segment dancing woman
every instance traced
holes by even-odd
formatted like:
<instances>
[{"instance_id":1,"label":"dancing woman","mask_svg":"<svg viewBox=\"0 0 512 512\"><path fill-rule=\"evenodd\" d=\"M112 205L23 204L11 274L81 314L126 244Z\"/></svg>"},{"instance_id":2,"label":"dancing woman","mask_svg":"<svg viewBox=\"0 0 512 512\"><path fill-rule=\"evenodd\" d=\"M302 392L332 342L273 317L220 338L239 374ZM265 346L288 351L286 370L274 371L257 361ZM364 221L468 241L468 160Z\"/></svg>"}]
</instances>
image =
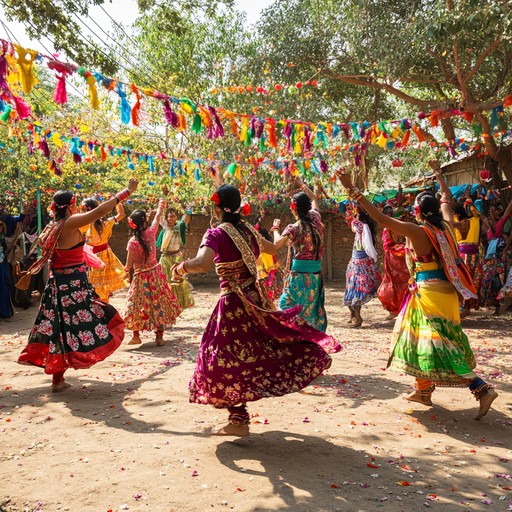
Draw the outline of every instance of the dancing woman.
<instances>
[{"instance_id":1,"label":"dancing woman","mask_svg":"<svg viewBox=\"0 0 512 512\"><path fill-rule=\"evenodd\" d=\"M133 235L130 239L127 246L128 255L125 270L128 275L133 268L133 278L127 295L127 306L124 316L126 328L133 331L133 336L129 344L141 344L140 331L155 331L155 344L161 347L164 343L163 334L164 330L173 325L181 312L182 308L168 284L164 273L156 258L156 235L161 217L165 209L165 201L161 199L159 205L151 225L149 225L146 212L142 210L136 210L130 215L128 223Z\"/></svg>"},{"instance_id":2,"label":"dancing woman","mask_svg":"<svg viewBox=\"0 0 512 512\"><path fill-rule=\"evenodd\" d=\"M416 199L415 208L418 225L391 218L381 212L354 187L348 175L338 174L342 183L349 191L351 198L359 204L381 225L407 237L407 255L411 273L410 294L396 321L392 341L392 350L387 364L391 369L416 377L416 389L405 398L428 406L432 405L431 396L436 386L459 387L468 387L480 404L477 420L485 416L498 395L492 386L474 373L476 362L467 338L461 327L459 307L459 299L476 298L476 291L466 268L459 258L456 241L451 228L451 193L442 175L437 160L430 163L436 175L442 195L440 202L428 192L420 193Z\"/></svg>"},{"instance_id":3,"label":"dancing woman","mask_svg":"<svg viewBox=\"0 0 512 512\"><path fill-rule=\"evenodd\" d=\"M98 299L87 277L84 253L84 242L81 229L102 217L122 201L126 200L139 184L135 178L130 180L127 188L88 213L77 213L75 195L69 191L60 191L55 194L52 205L55 221L41 233L42 255L23 276L16 285L19 289L29 285L31 276L37 274L49 259L51 274L42 297L38 313L26 346L17 360L22 364L30 364L44 368L45 373L53 375L52 392L59 392L69 387L64 378L65 371L69 368L79 369L88 368L112 354L120 345L124 336L124 322L115 308Z\"/></svg>"},{"instance_id":4,"label":"dancing woman","mask_svg":"<svg viewBox=\"0 0 512 512\"><path fill-rule=\"evenodd\" d=\"M191 209L188 207L182 219L177 220L177 211L173 208L168 208L166 214L166 218L159 221L163 229L158 238L156 245L161 251L161 256L159 262L167 278L169 284L172 280L172 273L171 268L176 263L180 263L183 259L183 247L186 242L186 229L190 221ZM173 293L175 294L182 309L188 308L194 306L194 300L191 294L191 286L187 279L183 279L181 283L177 285L173 283Z\"/></svg>"},{"instance_id":5,"label":"dancing woman","mask_svg":"<svg viewBox=\"0 0 512 512\"><path fill-rule=\"evenodd\" d=\"M257 258L260 252L276 253L275 245L265 240L247 223L241 220L241 199L239 190L231 185L221 185L212 196L216 218L222 221L218 227L207 231L195 258L176 265L173 270L174 279L179 279L188 273L207 272L214 266L220 279L221 295L207 325L200 344L196 367L190 383L190 401L200 404L208 404L229 410L229 423L218 433L222 435L247 435L250 417L245 404L266 397L279 396L297 391L305 387L331 365L331 359L327 352L337 352L341 348L335 339L313 328L299 317L300 306L283 311L276 311L257 277Z\"/></svg>"},{"instance_id":6,"label":"dancing woman","mask_svg":"<svg viewBox=\"0 0 512 512\"><path fill-rule=\"evenodd\" d=\"M375 248L375 232L374 223L365 210L357 209L355 215L346 219L355 235L352 255L346 270L346 287L343 300L343 305L348 307L350 312L349 327L356 328L360 327L363 322L361 311L362 306L371 300L377 293L381 280L381 275L377 263L377 252Z\"/></svg>"},{"instance_id":7,"label":"dancing woman","mask_svg":"<svg viewBox=\"0 0 512 512\"><path fill-rule=\"evenodd\" d=\"M382 240L384 252L384 277L378 289L378 297L384 307L389 313L388 320L395 318L399 312L404 298L408 290L409 272L406 261L404 237L385 227L382 233ZM384 208L383 213L398 219L401 215L400 209L394 210L390 205L389 208Z\"/></svg>"},{"instance_id":8,"label":"dancing woman","mask_svg":"<svg viewBox=\"0 0 512 512\"><path fill-rule=\"evenodd\" d=\"M108 303L110 296L116 291L122 289L127 288L129 284L124 278L124 270L123 265L109 246L109 241L112 235L113 227L119 223L125 216L124 208L121 202L116 207L116 215L108 218L102 218L98 219L87 228L86 235L86 243L92 247L92 252L106 265L101 268L89 268L89 281L98 295L103 301ZM91 211L98 208L99 204L97 200L93 198L86 198L82 203L82 208L86 211Z\"/></svg>"},{"instance_id":9,"label":"dancing woman","mask_svg":"<svg viewBox=\"0 0 512 512\"><path fill-rule=\"evenodd\" d=\"M302 190L293 196L290 206L292 214L297 221L293 224L289 224L280 235L279 232L280 220L276 219L271 229L274 233L274 243L279 250L286 242L290 242L292 258L290 270L285 282L284 289L279 301L279 309L284 310L300 304L302 308L300 316L317 329L325 332L327 328L327 319L324 307L325 298L321 268L324 249L323 244L323 228L317 195L297 177L296 184Z\"/></svg>"},{"instance_id":10,"label":"dancing woman","mask_svg":"<svg viewBox=\"0 0 512 512\"><path fill-rule=\"evenodd\" d=\"M503 259L503 253L506 243L504 235L504 228L507 221L512 214L512 201L510 201L504 212L502 206L491 205L489 212L489 228L487 231L488 246L483 263L483 275L481 283L481 298L483 306L496 308L493 315L497 317L500 313L500 306L498 295L505 282L505 265Z\"/></svg>"}]
</instances>

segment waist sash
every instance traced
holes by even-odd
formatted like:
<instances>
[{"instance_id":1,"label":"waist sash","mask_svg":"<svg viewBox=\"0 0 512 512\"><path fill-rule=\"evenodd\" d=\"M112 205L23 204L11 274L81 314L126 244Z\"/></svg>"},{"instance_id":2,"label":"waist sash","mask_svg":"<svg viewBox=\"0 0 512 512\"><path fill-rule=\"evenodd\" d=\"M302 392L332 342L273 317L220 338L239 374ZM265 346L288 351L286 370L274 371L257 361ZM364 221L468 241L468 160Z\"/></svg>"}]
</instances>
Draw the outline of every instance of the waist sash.
<instances>
[{"instance_id":1,"label":"waist sash","mask_svg":"<svg viewBox=\"0 0 512 512\"><path fill-rule=\"evenodd\" d=\"M304 273L317 273L321 271L321 266L322 260L303 260L293 259L292 262L291 270L295 272Z\"/></svg>"},{"instance_id":2,"label":"waist sash","mask_svg":"<svg viewBox=\"0 0 512 512\"><path fill-rule=\"evenodd\" d=\"M365 259L369 257L367 253L363 250L364 251L358 251L356 250L352 252L352 259Z\"/></svg>"},{"instance_id":3,"label":"waist sash","mask_svg":"<svg viewBox=\"0 0 512 512\"><path fill-rule=\"evenodd\" d=\"M478 244L470 244L464 243L466 244L459 244L459 252L462 254L470 254L470 255L479 253L479 249Z\"/></svg>"},{"instance_id":4,"label":"waist sash","mask_svg":"<svg viewBox=\"0 0 512 512\"><path fill-rule=\"evenodd\" d=\"M421 282L433 280L441 280L448 281L445 273L443 269L436 269L432 270L420 271L416 273L416 281Z\"/></svg>"},{"instance_id":5,"label":"waist sash","mask_svg":"<svg viewBox=\"0 0 512 512\"><path fill-rule=\"evenodd\" d=\"M108 243L104 243L96 246L92 246L92 252L95 254L102 252L110 248Z\"/></svg>"}]
</instances>

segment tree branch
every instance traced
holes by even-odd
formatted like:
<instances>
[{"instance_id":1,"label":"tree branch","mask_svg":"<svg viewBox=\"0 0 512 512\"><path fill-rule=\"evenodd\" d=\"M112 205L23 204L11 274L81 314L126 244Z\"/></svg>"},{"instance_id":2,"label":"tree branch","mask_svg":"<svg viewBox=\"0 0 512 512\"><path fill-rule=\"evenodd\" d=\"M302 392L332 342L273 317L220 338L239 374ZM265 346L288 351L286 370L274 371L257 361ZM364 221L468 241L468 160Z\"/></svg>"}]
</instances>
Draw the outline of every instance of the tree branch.
<instances>
[{"instance_id":1,"label":"tree branch","mask_svg":"<svg viewBox=\"0 0 512 512\"><path fill-rule=\"evenodd\" d=\"M501 38L499 38L489 45L480 56L477 61L464 80L464 84L467 85L474 75L476 74L486 58L490 53L500 46L501 42Z\"/></svg>"},{"instance_id":2,"label":"tree branch","mask_svg":"<svg viewBox=\"0 0 512 512\"><path fill-rule=\"evenodd\" d=\"M349 75L338 75L327 69L325 69L320 71L320 73L331 78L355 85L381 90L384 90L409 103L424 108L431 108L432 102L416 98L388 84L379 82L375 80L364 80L353 78ZM436 102L436 106L439 106Z\"/></svg>"}]
</instances>

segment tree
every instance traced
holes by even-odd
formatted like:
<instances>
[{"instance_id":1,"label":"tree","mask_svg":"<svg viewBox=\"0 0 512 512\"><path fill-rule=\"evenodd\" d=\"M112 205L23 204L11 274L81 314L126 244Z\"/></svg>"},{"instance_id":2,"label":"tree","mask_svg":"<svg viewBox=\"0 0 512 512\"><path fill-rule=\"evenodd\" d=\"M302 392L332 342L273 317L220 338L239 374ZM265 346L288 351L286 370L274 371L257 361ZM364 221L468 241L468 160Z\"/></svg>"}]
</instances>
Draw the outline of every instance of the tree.
<instances>
[{"instance_id":1,"label":"tree","mask_svg":"<svg viewBox=\"0 0 512 512\"><path fill-rule=\"evenodd\" d=\"M30 37L38 39L42 33L51 39L56 51L64 51L68 57L81 66L92 66L109 75L115 74L120 68L114 51L106 46L98 47L91 37L82 38L83 26L81 19L88 16L90 7L107 3L106 0L0 0L0 4L4 7L8 19L14 19L24 24ZM165 16L157 17L162 27L177 33L183 33L185 20L192 14L198 11L214 12L217 6L221 3L230 6L233 0L138 0L139 9L141 13L158 15L164 12Z\"/></svg>"},{"instance_id":2,"label":"tree","mask_svg":"<svg viewBox=\"0 0 512 512\"><path fill-rule=\"evenodd\" d=\"M411 113L436 111L446 139L453 141L460 118L444 117L444 112L458 110L472 123L476 135L483 134L483 144L488 155L512 184L512 148L500 144L501 136L493 137L494 128L504 131L505 117L498 117L497 126L493 126L496 116L490 116L489 111L503 103L503 98L510 93L512 82L512 13L509 0L499 0L491 3L481 0L364 0L326 0L319 2L308 0L286 0L274 4L265 11L258 27L261 39L267 41L260 52L270 64L273 75L294 76L290 80L315 73L326 81L325 88L328 95L337 88L351 99L354 86L373 95L373 102L368 102L376 115L390 115L388 97L396 97L408 106ZM286 67L287 61L295 66Z\"/></svg>"}]
</instances>

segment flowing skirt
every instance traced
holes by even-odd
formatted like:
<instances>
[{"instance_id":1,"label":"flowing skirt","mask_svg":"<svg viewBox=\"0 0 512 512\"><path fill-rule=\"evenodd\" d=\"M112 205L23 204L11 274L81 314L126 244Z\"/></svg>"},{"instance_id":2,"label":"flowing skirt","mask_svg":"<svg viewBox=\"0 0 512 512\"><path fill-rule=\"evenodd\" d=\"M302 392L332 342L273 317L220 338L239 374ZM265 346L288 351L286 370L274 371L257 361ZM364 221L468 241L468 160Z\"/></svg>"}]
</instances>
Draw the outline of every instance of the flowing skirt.
<instances>
[{"instance_id":1,"label":"flowing skirt","mask_svg":"<svg viewBox=\"0 0 512 512\"><path fill-rule=\"evenodd\" d=\"M175 324L177 318L182 310L174 294L168 285L164 274L159 264L150 269L135 273L128 292L127 301L127 308L124 315L125 328L134 331L162 331Z\"/></svg>"},{"instance_id":2,"label":"flowing skirt","mask_svg":"<svg viewBox=\"0 0 512 512\"><path fill-rule=\"evenodd\" d=\"M191 293L192 287L185 276L183 280L180 284L172 284L172 290L176 297L182 309L193 307L195 303ZM170 255L162 254L159 262L164 273L167 279L168 284L172 281L172 275L171 268L173 264L182 262L182 254L181 252L174 255Z\"/></svg>"},{"instance_id":3,"label":"flowing skirt","mask_svg":"<svg viewBox=\"0 0 512 512\"><path fill-rule=\"evenodd\" d=\"M393 348L388 363L389 368L413 376L432 381L438 386L467 387L467 379L474 379L477 375L472 371L476 365L475 359L467 338L461 328L458 296L454 287L447 281L427 281L418 283L418 290L409 294L396 322L392 338Z\"/></svg>"},{"instance_id":4,"label":"flowing skirt","mask_svg":"<svg viewBox=\"0 0 512 512\"><path fill-rule=\"evenodd\" d=\"M390 312L396 314L400 312L401 306L408 290L408 283L410 275L406 262L404 253L398 255L395 251L386 250L384 257L384 277L378 289L378 297L385 309Z\"/></svg>"},{"instance_id":5,"label":"flowing skirt","mask_svg":"<svg viewBox=\"0 0 512 512\"><path fill-rule=\"evenodd\" d=\"M95 254L105 264L105 268L89 268L88 274L89 276L89 281L94 288L98 296L103 300L108 300L109 296L114 292L128 287L129 283L124 280L124 268L121 262L114 253L110 247L105 250Z\"/></svg>"},{"instance_id":6,"label":"flowing skirt","mask_svg":"<svg viewBox=\"0 0 512 512\"><path fill-rule=\"evenodd\" d=\"M485 307L497 307L499 303L497 295L505 284L505 268L500 253L500 256L483 260L483 274L480 291L481 295L481 305Z\"/></svg>"},{"instance_id":7,"label":"flowing skirt","mask_svg":"<svg viewBox=\"0 0 512 512\"><path fill-rule=\"evenodd\" d=\"M502 299L511 298L512 298L512 266L510 270L509 270L507 278L505 284L501 289L497 297L498 300Z\"/></svg>"},{"instance_id":8,"label":"flowing skirt","mask_svg":"<svg viewBox=\"0 0 512 512\"><path fill-rule=\"evenodd\" d=\"M461 252L461 257L469 272L472 278L474 284L477 291L477 295L481 296L480 295L480 289L483 275L483 271L481 259L479 253L473 254L462 254ZM475 299L467 299L464 304L466 308L478 308L480 304L480 298Z\"/></svg>"},{"instance_id":9,"label":"flowing skirt","mask_svg":"<svg viewBox=\"0 0 512 512\"><path fill-rule=\"evenodd\" d=\"M69 368L79 369L88 368L112 354L120 345L124 337L124 322L114 307L98 299L87 278L86 265L82 265L53 271L42 297L35 323L30 333L27 345L19 357L18 362L22 364L30 364L44 368L46 374L51 374L62 372Z\"/></svg>"},{"instance_id":10,"label":"flowing skirt","mask_svg":"<svg viewBox=\"0 0 512 512\"><path fill-rule=\"evenodd\" d=\"M352 257L349 262L346 272L346 288L342 305L351 307L360 306L370 301L377 293L382 278L377 264L372 258L368 257L360 259Z\"/></svg>"},{"instance_id":11,"label":"flowing skirt","mask_svg":"<svg viewBox=\"0 0 512 512\"><path fill-rule=\"evenodd\" d=\"M303 273L290 271L285 283L284 289L279 301L279 310L285 310L291 308L297 305L302 305L302 310L299 316L306 320L311 326L323 332L327 330L327 319L324 307L325 300L325 296L322 277L321 273Z\"/></svg>"},{"instance_id":12,"label":"flowing skirt","mask_svg":"<svg viewBox=\"0 0 512 512\"><path fill-rule=\"evenodd\" d=\"M342 349L335 339L311 327L303 319L298 318L299 306L285 311L268 311L257 306L260 302L256 289L252 283L241 296L235 293L229 293L221 296L211 316L202 338L195 371L189 385L191 403L210 404L216 407L226 407L256 400L266 397L279 396L298 391L305 387L331 365L331 358L326 352L336 352Z\"/></svg>"}]
</instances>

